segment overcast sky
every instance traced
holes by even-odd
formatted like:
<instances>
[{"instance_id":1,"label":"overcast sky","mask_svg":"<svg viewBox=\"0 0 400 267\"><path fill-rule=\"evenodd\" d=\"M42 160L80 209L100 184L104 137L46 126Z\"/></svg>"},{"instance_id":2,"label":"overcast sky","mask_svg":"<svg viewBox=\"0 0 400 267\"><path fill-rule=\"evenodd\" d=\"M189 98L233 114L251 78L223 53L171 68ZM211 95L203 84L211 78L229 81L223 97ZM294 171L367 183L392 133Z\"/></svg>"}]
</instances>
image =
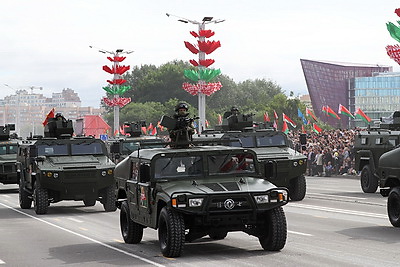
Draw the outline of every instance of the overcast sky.
<instances>
[{"instance_id":1,"label":"overcast sky","mask_svg":"<svg viewBox=\"0 0 400 267\"><path fill-rule=\"evenodd\" d=\"M308 94L300 62L303 59L386 65L393 66L395 71L400 71L399 66L387 56L385 46L397 44L386 29L386 21L395 22L400 19L393 11L400 6L400 2L392 0L336 0L332 1L310 0L289 0L283 1L261 0L204 0L200 1L176 0L139 1L135 0L23 0L8 1L3 0L0 4L1 15L0 20L0 98L15 93L5 83L16 89L27 89L32 86L43 86L43 95L50 97L52 92L60 92L64 87L77 91L84 105L99 107L100 99L106 93L102 88L112 76L102 70L102 65L112 65L105 56L89 45L111 51L118 49L134 50L122 64L130 66L148 64L160 65L173 60L187 60L199 58L184 47L184 41L196 42L188 31L197 30L197 25L178 22L176 17L166 17L166 13L198 21L207 16L226 20L222 24L207 24L207 28L216 32L209 40L221 41L221 47L205 58L215 59L214 68L218 68L237 82L249 79L263 78L272 80L282 87L287 94L292 91L297 95Z\"/></svg>"}]
</instances>

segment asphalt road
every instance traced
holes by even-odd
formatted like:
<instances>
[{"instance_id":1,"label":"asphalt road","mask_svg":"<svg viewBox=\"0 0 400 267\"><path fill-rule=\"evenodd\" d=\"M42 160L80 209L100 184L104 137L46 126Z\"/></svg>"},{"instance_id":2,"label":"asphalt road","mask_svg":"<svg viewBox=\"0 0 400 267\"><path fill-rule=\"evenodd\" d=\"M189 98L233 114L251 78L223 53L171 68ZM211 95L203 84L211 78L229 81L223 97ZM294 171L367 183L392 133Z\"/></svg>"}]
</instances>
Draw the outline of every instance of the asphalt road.
<instances>
[{"instance_id":1,"label":"asphalt road","mask_svg":"<svg viewBox=\"0 0 400 267\"><path fill-rule=\"evenodd\" d=\"M160 253L157 232L151 229L145 229L142 243L134 245L125 244L122 239L119 227L119 211L108 213L104 211L101 204L97 204L93 207L84 207L82 202L65 201L50 205L47 215L36 215L33 209L23 210L19 208L17 185L0 185L0 265L11 266L179 266L269 266L397 266L400 261L400 229L391 226L386 213L386 199L378 193L372 194L362 193L358 179L345 177L307 177L307 196L303 201L290 203L284 207L288 225L288 237L286 245L281 252L265 252L256 238L243 233L229 233L225 240L215 241L205 238L185 244L184 253L180 258L166 258Z\"/></svg>"}]
</instances>

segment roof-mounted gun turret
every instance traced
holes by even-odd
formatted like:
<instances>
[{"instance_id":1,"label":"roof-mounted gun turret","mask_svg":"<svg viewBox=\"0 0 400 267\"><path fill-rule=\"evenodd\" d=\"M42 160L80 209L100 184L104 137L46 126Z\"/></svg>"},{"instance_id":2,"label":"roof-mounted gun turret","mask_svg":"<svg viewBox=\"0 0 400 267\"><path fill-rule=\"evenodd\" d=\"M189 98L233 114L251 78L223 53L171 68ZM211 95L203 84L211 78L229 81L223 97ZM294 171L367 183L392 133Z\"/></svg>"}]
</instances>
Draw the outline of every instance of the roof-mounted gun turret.
<instances>
[{"instance_id":1,"label":"roof-mounted gun turret","mask_svg":"<svg viewBox=\"0 0 400 267\"><path fill-rule=\"evenodd\" d=\"M0 141L10 140L10 131L16 130L15 129L15 124L7 124L4 126L0 126Z\"/></svg>"},{"instance_id":2,"label":"roof-mounted gun turret","mask_svg":"<svg viewBox=\"0 0 400 267\"><path fill-rule=\"evenodd\" d=\"M248 114L240 114L239 110L235 107L232 107L231 111L228 111L224 113L222 123L221 125L216 125L215 130L224 131L243 131L250 127L253 129L253 116L256 115L252 113Z\"/></svg>"},{"instance_id":3,"label":"roof-mounted gun turret","mask_svg":"<svg viewBox=\"0 0 400 267\"><path fill-rule=\"evenodd\" d=\"M144 121L139 121L137 122L130 122L132 123L126 122L124 124L124 130L125 134L130 134L131 137L138 137L142 135L142 127L146 127L146 122Z\"/></svg>"},{"instance_id":4,"label":"roof-mounted gun turret","mask_svg":"<svg viewBox=\"0 0 400 267\"><path fill-rule=\"evenodd\" d=\"M44 130L44 133L45 137L54 137L59 139L72 137L73 131L73 127L72 120L67 120L61 113L57 113L55 117L56 118L49 118Z\"/></svg>"},{"instance_id":5,"label":"roof-mounted gun turret","mask_svg":"<svg viewBox=\"0 0 400 267\"><path fill-rule=\"evenodd\" d=\"M395 111L388 117L384 117L380 118L380 122L379 127L381 129L396 130L400 130L400 111Z\"/></svg>"}]
</instances>

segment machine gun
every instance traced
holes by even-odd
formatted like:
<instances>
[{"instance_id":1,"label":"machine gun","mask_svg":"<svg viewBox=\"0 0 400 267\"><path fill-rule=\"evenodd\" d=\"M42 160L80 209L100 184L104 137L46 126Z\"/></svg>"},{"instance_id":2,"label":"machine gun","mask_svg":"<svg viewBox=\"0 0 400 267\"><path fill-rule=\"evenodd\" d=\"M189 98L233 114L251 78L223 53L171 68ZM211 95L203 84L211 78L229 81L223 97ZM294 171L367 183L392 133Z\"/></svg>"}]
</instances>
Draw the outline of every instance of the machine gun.
<instances>
[{"instance_id":1,"label":"machine gun","mask_svg":"<svg viewBox=\"0 0 400 267\"><path fill-rule=\"evenodd\" d=\"M142 121L134 122L128 123L130 122L125 122L124 125L124 132L132 137L137 137L141 136L142 132L142 127L146 127L146 123L143 119Z\"/></svg>"},{"instance_id":2,"label":"machine gun","mask_svg":"<svg viewBox=\"0 0 400 267\"><path fill-rule=\"evenodd\" d=\"M73 127L72 120L68 120L63 116L59 113L57 113L55 117L56 118L50 118L48 119L48 123L45 125L44 134L45 137L54 137L58 139L67 138L68 138L72 137L73 131Z\"/></svg>"},{"instance_id":3,"label":"machine gun","mask_svg":"<svg viewBox=\"0 0 400 267\"><path fill-rule=\"evenodd\" d=\"M388 117L384 117L380 118L379 128L381 129L394 130L400 130L400 111L395 111Z\"/></svg>"},{"instance_id":4,"label":"machine gun","mask_svg":"<svg viewBox=\"0 0 400 267\"><path fill-rule=\"evenodd\" d=\"M160 124L168 129L170 135L171 141L175 143L175 147L183 148L189 146L189 144L192 140L192 135L194 134L194 130L192 126L194 121L200 117L195 117L191 118L185 117L172 118L168 116L164 115L161 120Z\"/></svg>"},{"instance_id":5,"label":"machine gun","mask_svg":"<svg viewBox=\"0 0 400 267\"><path fill-rule=\"evenodd\" d=\"M253 127L253 116L256 115L252 113L246 114L232 114L231 112L227 112L224 116L223 120L221 125L217 125L214 130L225 131L241 131L248 127Z\"/></svg>"},{"instance_id":6,"label":"machine gun","mask_svg":"<svg viewBox=\"0 0 400 267\"><path fill-rule=\"evenodd\" d=\"M7 124L4 126L0 126L0 141L10 140L10 131L15 130L15 124Z\"/></svg>"}]
</instances>

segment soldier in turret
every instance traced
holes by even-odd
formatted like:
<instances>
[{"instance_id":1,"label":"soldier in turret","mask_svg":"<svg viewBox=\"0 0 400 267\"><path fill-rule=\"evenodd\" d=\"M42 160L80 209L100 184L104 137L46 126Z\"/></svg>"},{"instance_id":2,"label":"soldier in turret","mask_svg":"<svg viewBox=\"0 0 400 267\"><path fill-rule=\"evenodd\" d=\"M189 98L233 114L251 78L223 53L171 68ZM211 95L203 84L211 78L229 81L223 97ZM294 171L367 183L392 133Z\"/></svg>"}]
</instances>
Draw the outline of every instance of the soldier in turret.
<instances>
[{"instance_id":1,"label":"soldier in turret","mask_svg":"<svg viewBox=\"0 0 400 267\"><path fill-rule=\"evenodd\" d=\"M182 141L184 142L188 142L192 140L192 136L194 133L193 119L189 118L188 106L186 103L182 102L176 105L175 109L175 113L173 117L176 121L175 127L169 130L170 137L173 142L178 142Z\"/></svg>"}]
</instances>

